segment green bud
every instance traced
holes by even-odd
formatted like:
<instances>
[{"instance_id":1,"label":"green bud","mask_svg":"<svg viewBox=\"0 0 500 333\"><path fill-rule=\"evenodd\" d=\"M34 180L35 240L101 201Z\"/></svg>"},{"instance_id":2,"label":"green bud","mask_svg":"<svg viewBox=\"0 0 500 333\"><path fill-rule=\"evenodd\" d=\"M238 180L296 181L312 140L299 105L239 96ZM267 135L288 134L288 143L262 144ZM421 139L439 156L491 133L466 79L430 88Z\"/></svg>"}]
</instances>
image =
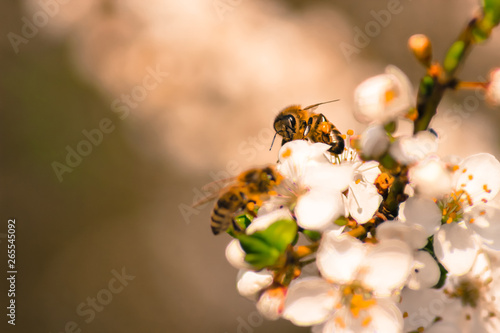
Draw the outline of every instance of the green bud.
<instances>
[{"instance_id":1,"label":"green bud","mask_svg":"<svg viewBox=\"0 0 500 333\"><path fill-rule=\"evenodd\" d=\"M443 66L446 72L451 72L455 70L458 66L460 62L464 55L465 49L465 42L460 40L455 42L454 42L450 48L447 53L444 61Z\"/></svg>"},{"instance_id":2,"label":"green bud","mask_svg":"<svg viewBox=\"0 0 500 333\"><path fill-rule=\"evenodd\" d=\"M257 269L268 267L275 265L288 246L294 242L297 236L297 226L294 220L280 220L270 225L266 230L258 231L250 235L243 234L238 234L235 236L240 242L241 246L246 253L245 260Z\"/></svg>"}]
</instances>

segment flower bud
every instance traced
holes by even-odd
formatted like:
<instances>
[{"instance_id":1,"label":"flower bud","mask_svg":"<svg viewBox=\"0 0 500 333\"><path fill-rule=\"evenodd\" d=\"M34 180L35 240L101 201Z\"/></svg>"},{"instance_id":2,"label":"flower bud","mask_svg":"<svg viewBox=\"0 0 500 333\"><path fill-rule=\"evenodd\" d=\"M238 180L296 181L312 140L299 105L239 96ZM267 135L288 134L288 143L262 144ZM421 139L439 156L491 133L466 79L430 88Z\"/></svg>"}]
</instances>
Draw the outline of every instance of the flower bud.
<instances>
[{"instance_id":1,"label":"flower bud","mask_svg":"<svg viewBox=\"0 0 500 333\"><path fill-rule=\"evenodd\" d=\"M417 34L410 37L408 41L408 46L415 56L424 66L429 67L431 63L432 57L432 45L428 37L422 34Z\"/></svg>"}]
</instances>

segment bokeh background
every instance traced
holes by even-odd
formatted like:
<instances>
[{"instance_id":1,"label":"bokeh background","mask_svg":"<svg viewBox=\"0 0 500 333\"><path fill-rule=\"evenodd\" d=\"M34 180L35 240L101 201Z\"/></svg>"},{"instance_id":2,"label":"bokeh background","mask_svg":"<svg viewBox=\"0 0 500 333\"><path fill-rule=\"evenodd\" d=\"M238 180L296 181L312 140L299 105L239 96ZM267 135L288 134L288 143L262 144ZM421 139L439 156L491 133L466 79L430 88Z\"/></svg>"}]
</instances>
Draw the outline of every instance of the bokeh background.
<instances>
[{"instance_id":1,"label":"bokeh background","mask_svg":"<svg viewBox=\"0 0 500 333\"><path fill-rule=\"evenodd\" d=\"M324 1L286 0L192 0L184 1L162 0L3 0L0 4L0 171L1 218L0 231L0 269L6 273L6 237L8 217L17 220L17 326L8 326L3 312L0 331L33 332L237 332L309 332L283 321L262 321L252 303L237 294L235 287L236 270L226 262L224 252L229 236L212 236L209 226L210 204L198 209L189 208L200 196L202 185L259 164L275 162L279 144L270 151L274 115L290 103L307 105L338 98L339 102L322 106L322 112L344 132L350 128L359 133L364 127L351 116L353 90L362 80L382 72L387 64L394 64L406 72L415 85L424 72L405 47L409 35L422 32L431 37L438 60L478 7L478 1L392 0ZM482 150L499 156L499 110L485 104L480 93L448 93L433 124L442 139L441 153L465 156ZM500 34L497 30L488 42L474 49L460 75L469 81L484 78L492 67L500 66ZM66 164L68 149L85 149L83 130L95 133L103 119L108 119L114 130L102 135L102 140L58 177L53 163ZM120 292L108 293L114 270L134 277ZM91 308L87 300L98 297L106 302L92 316L76 311ZM144 89L144 82L153 70L160 73L155 88ZM399 10L379 23L374 18L393 6ZM1 282L0 295L4 312L7 302L7 283ZM371 36L355 43L356 36L368 27ZM341 50L348 44L358 49L348 56Z\"/></svg>"}]
</instances>

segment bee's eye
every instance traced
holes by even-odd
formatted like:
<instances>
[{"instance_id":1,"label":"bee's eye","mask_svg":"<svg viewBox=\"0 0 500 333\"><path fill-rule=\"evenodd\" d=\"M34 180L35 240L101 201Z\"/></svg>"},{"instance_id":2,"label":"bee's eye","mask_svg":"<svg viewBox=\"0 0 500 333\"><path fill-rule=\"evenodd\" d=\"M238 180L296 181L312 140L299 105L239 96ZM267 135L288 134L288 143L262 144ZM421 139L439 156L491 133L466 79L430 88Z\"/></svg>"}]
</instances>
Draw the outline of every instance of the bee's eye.
<instances>
[{"instance_id":1,"label":"bee's eye","mask_svg":"<svg viewBox=\"0 0 500 333\"><path fill-rule=\"evenodd\" d=\"M288 115L288 117L287 115L285 119L284 123L285 122L287 127L291 128L295 128L296 124L296 120L295 119L292 115Z\"/></svg>"}]
</instances>

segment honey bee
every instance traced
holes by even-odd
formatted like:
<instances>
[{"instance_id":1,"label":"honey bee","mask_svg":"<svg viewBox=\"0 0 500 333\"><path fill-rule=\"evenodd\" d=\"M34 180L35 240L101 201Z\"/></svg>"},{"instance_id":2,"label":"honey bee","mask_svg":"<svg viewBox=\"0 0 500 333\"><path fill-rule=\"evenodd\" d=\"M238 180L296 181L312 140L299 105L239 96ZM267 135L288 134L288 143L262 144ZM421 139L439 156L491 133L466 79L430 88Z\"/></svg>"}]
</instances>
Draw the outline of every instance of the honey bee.
<instances>
[{"instance_id":1,"label":"honey bee","mask_svg":"<svg viewBox=\"0 0 500 333\"><path fill-rule=\"evenodd\" d=\"M274 128L276 132L275 136L279 134L282 138L282 145L293 140L303 140L307 139L313 142L320 142L332 146L328 151L333 154L340 154L344 151L345 143L340 131L322 114L318 114L313 112L317 107L323 104L333 102L338 100L335 100L311 105L303 109L300 105L293 105L285 108L277 115L274 121Z\"/></svg>"},{"instance_id":2,"label":"honey bee","mask_svg":"<svg viewBox=\"0 0 500 333\"><path fill-rule=\"evenodd\" d=\"M277 171L274 166L269 166L262 168L257 168L251 169L240 174L236 179L235 183L231 185L222 191L215 204L211 216L211 228L214 235L227 230L232 223L237 231L239 229L234 220L238 213L247 212L254 214L253 209L255 205L260 206L264 200L269 198L274 187L282 182L282 177Z\"/></svg>"}]
</instances>

